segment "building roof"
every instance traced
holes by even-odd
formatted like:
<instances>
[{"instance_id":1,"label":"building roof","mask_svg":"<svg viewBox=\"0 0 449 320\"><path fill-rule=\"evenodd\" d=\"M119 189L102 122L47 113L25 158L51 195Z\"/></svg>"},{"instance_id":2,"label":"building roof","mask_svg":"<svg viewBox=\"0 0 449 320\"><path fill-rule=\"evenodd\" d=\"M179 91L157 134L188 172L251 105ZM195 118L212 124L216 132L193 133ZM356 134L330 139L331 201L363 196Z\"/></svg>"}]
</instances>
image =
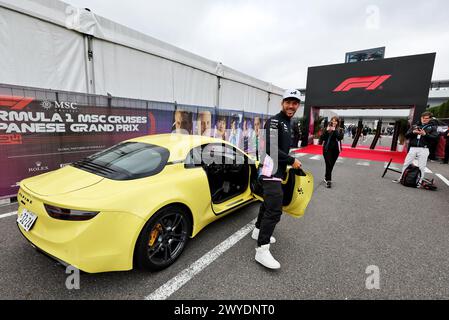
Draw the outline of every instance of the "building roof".
<instances>
[{"instance_id":1,"label":"building roof","mask_svg":"<svg viewBox=\"0 0 449 320\"><path fill-rule=\"evenodd\" d=\"M186 65L202 71L257 88L278 95L282 95L283 89L272 84L258 79L233 69L215 61L210 60L130 28L98 15L91 11L83 8L77 8L58 0L41 0L37 1L25 0L0 0L0 6L5 8L31 16L74 31L128 47Z\"/></svg>"}]
</instances>

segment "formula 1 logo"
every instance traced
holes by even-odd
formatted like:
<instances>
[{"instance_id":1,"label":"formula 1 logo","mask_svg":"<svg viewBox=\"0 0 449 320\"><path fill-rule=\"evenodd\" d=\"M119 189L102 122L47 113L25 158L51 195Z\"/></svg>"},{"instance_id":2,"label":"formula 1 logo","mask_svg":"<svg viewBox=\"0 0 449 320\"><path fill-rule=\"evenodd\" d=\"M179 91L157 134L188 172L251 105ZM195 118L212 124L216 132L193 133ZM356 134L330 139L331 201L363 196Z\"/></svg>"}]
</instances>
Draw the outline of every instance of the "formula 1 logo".
<instances>
[{"instance_id":1,"label":"formula 1 logo","mask_svg":"<svg viewBox=\"0 0 449 320\"><path fill-rule=\"evenodd\" d=\"M34 98L29 97L9 96L4 96L0 95L0 106L10 107L12 111L13 110L22 110L34 100Z\"/></svg>"},{"instance_id":2,"label":"formula 1 logo","mask_svg":"<svg viewBox=\"0 0 449 320\"><path fill-rule=\"evenodd\" d=\"M382 84L392 76L390 75L383 75L379 76L374 76L356 77L350 78L345 80L332 91L335 92L346 92L352 89L357 88L363 88L370 91L377 89Z\"/></svg>"}]
</instances>

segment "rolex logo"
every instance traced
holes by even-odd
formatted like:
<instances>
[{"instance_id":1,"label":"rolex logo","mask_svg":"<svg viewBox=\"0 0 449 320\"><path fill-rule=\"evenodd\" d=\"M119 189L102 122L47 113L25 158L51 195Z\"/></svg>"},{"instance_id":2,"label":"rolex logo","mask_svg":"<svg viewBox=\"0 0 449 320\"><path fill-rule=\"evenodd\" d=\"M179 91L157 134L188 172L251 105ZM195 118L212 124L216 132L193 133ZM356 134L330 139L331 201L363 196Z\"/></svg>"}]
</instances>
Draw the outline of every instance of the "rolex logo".
<instances>
[{"instance_id":1,"label":"rolex logo","mask_svg":"<svg viewBox=\"0 0 449 320\"><path fill-rule=\"evenodd\" d=\"M42 161L36 161L35 163L35 167L33 168L28 168L28 172L36 172L45 171L49 170L49 167L44 165L44 167Z\"/></svg>"}]
</instances>

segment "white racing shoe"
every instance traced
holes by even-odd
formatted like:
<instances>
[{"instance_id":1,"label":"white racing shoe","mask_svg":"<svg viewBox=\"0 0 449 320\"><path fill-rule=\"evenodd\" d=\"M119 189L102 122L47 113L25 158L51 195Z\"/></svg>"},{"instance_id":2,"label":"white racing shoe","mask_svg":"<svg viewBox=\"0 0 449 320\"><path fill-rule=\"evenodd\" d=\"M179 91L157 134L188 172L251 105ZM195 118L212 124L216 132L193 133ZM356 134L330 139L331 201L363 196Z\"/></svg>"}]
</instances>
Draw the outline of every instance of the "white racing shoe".
<instances>
[{"instance_id":1,"label":"white racing shoe","mask_svg":"<svg viewBox=\"0 0 449 320\"><path fill-rule=\"evenodd\" d=\"M252 239L257 240L258 240L260 229L259 229L255 227L253 230L252 235ZM272 244L276 242L276 240L272 235L270 238L270 244Z\"/></svg>"},{"instance_id":2,"label":"white racing shoe","mask_svg":"<svg viewBox=\"0 0 449 320\"><path fill-rule=\"evenodd\" d=\"M280 263L276 260L274 258L271 254L269 250L270 246L270 244L266 244L256 248L256 251L255 260L267 268L272 269L279 269L280 267Z\"/></svg>"}]
</instances>

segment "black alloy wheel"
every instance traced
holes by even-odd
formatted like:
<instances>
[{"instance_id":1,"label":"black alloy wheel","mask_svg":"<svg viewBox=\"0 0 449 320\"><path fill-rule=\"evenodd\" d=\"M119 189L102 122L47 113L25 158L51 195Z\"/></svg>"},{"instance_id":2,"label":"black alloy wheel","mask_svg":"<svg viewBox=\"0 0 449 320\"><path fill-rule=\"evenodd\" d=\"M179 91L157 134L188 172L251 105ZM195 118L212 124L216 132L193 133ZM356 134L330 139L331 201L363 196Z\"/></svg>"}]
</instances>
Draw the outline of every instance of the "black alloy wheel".
<instances>
[{"instance_id":1,"label":"black alloy wheel","mask_svg":"<svg viewBox=\"0 0 449 320\"><path fill-rule=\"evenodd\" d=\"M181 254L184 249L189 238L191 226L190 220L184 211L178 207L168 207L155 214L148 222L140 234L138 243L136 247L136 261L139 266L152 271L162 270L172 264Z\"/></svg>"}]
</instances>

